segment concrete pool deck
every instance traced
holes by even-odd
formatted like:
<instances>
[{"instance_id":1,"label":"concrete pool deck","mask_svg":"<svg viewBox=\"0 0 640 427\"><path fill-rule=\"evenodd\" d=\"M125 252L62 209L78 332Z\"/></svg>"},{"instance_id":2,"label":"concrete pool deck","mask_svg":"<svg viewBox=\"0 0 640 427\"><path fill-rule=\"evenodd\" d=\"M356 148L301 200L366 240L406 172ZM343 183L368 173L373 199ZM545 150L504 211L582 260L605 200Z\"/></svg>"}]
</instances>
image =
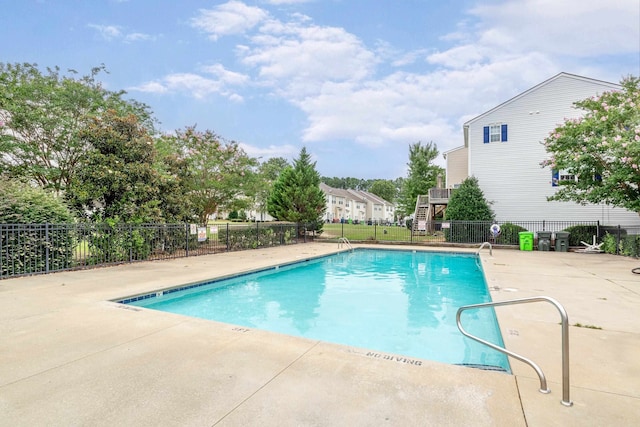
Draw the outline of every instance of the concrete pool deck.
<instances>
[{"instance_id":1,"label":"concrete pool deck","mask_svg":"<svg viewBox=\"0 0 640 427\"><path fill-rule=\"evenodd\" d=\"M493 301L544 295L558 299L568 311L570 327L571 385L572 407L562 406L560 320L557 310L546 302L496 308L506 347L534 360L545 372L552 394L538 393L538 377L530 367L511 358L512 375L407 358L117 304L110 300L211 278L336 252L336 243L310 243L284 247L142 263L0 281L0 426L113 425L158 426L413 426L417 425L452 426L628 426L640 424L640 276L630 272L640 261L613 255L502 250L482 251L481 259ZM421 250L476 251L463 249L416 247Z\"/></svg>"}]
</instances>

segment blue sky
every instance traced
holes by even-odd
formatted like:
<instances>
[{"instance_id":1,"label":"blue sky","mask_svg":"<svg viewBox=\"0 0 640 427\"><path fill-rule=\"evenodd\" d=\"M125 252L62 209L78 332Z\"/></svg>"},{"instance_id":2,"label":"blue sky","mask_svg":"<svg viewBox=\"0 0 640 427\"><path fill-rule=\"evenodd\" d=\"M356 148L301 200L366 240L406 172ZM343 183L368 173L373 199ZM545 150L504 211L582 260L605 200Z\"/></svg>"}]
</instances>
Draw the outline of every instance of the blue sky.
<instances>
[{"instance_id":1,"label":"blue sky","mask_svg":"<svg viewBox=\"0 0 640 427\"><path fill-rule=\"evenodd\" d=\"M243 1L105 0L0 0L0 62L28 62L88 74L92 67L104 64L110 73L100 76L105 86L113 90L125 89L130 97L150 105L164 133L196 124L200 130L209 129L227 139L239 141L250 155L264 159L276 156L294 159L303 145L312 153L318 172L327 176L392 179L406 175L409 143L435 141L441 153L463 144L462 123L562 71L614 82L627 75L640 75L640 0L250 0Z\"/></svg>"}]
</instances>

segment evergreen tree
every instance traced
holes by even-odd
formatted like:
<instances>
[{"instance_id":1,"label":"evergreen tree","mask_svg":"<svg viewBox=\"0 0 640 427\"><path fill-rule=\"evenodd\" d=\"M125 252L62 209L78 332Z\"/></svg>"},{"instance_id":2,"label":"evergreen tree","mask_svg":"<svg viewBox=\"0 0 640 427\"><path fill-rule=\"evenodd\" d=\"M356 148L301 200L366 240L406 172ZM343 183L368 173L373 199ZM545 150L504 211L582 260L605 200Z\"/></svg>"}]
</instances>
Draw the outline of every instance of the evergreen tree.
<instances>
[{"instance_id":1,"label":"evergreen tree","mask_svg":"<svg viewBox=\"0 0 640 427\"><path fill-rule=\"evenodd\" d=\"M325 196L319 187L320 181L320 176L315 168L315 162L311 162L310 156L307 152L305 147L303 147L298 158L294 160L293 167L288 167L283 170L273 186L267 205L269 214L278 220L295 222L300 224L307 223L313 224L318 232L322 230L322 217L326 208Z\"/></svg>"},{"instance_id":2,"label":"evergreen tree","mask_svg":"<svg viewBox=\"0 0 640 427\"><path fill-rule=\"evenodd\" d=\"M462 182L459 188L453 191L446 209L445 218L447 220L478 221L492 221L494 214L482 191L479 186L477 177L469 177Z\"/></svg>"},{"instance_id":3,"label":"evergreen tree","mask_svg":"<svg viewBox=\"0 0 640 427\"><path fill-rule=\"evenodd\" d=\"M487 241L489 237L490 222L492 221L494 214L491 208L478 184L477 178L473 177L469 177L462 182L459 188L452 193L445 214L445 219L453 222L449 228L445 230L445 239L450 242L467 243L475 243ZM458 224L454 221L463 221Z\"/></svg>"}]
</instances>

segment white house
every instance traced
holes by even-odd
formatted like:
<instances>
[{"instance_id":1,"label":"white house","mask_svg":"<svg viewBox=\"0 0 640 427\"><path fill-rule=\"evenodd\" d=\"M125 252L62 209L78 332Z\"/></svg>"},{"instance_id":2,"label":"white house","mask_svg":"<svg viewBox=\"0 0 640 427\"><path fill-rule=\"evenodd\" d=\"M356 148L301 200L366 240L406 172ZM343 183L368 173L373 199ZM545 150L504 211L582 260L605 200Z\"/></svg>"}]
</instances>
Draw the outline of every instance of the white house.
<instances>
[{"instance_id":1,"label":"white house","mask_svg":"<svg viewBox=\"0 0 640 427\"><path fill-rule=\"evenodd\" d=\"M345 220L356 220L360 222L364 222L370 220L380 222L393 222L395 214L395 205L369 192L358 190L348 190L333 188L321 182L320 189L325 193L326 204L325 221L331 222Z\"/></svg>"},{"instance_id":2,"label":"white house","mask_svg":"<svg viewBox=\"0 0 640 427\"><path fill-rule=\"evenodd\" d=\"M549 133L568 118L576 118L582 115L582 111L575 108L573 103L607 91L617 90L621 87L616 84L565 73L561 73L468 121L464 125L464 146L446 152L447 172L447 188L454 188L467 176L475 176L487 200L491 202L498 221L552 220L559 221L599 221L603 224L640 225L640 218L637 213L605 205L581 205L571 202L547 202L547 197L552 195L559 189L553 179L562 178L562 172L540 167L540 163L549 157L542 143ZM466 155L466 164L460 157ZM465 165L468 171L462 173Z\"/></svg>"}]
</instances>

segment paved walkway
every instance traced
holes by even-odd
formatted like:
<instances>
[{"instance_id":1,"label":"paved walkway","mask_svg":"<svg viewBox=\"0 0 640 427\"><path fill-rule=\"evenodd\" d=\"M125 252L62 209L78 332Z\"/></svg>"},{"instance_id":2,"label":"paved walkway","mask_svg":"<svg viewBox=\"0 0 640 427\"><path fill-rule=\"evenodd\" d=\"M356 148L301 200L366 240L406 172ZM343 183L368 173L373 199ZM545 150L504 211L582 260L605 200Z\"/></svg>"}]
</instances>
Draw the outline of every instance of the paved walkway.
<instances>
[{"instance_id":1,"label":"paved walkway","mask_svg":"<svg viewBox=\"0 0 640 427\"><path fill-rule=\"evenodd\" d=\"M630 272L640 261L610 255L502 250L482 251L482 262L494 301L547 294L564 304L572 323L601 328L571 327L571 398L575 403L570 409L561 405L561 356L559 315L553 306L542 303L497 308L506 347L534 359L546 373L552 394L539 394L537 377L531 368L512 359L513 376L427 361L411 364L403 358L377 357L358 349L116 304L109 300L334 252L337 244L311 243L302 245L128 265L0 281L0 426L342 426L493 426L630 426L640 424L640 277Z\"/></svg>"}]
</instances>

